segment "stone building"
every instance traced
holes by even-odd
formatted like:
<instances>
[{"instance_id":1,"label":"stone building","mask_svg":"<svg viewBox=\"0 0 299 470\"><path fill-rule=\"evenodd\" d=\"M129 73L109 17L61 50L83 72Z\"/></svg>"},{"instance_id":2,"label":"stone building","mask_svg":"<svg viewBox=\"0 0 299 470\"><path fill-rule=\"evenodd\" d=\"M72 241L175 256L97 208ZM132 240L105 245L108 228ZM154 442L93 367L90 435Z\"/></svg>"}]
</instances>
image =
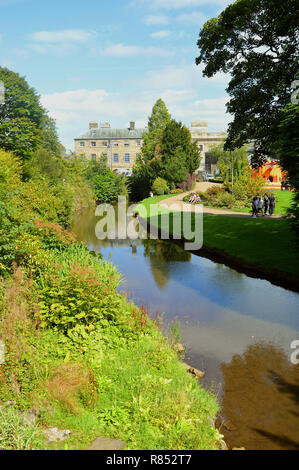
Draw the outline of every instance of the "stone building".
<instances>
[{"instance_id":1,"label":"stone building","mask_svg":"<svg viewBox=\"0 0 299 470\"><path fill-rule=\"evenodd\" d=\"M75 153L79 155L83 155L88 159L99 159L102 155L106 157L108 166L113 170L130 171L133 167L137 157L141 152L142 144L142 137L146 129L136 129L135 122L131 121L129 128L111 128L110 123L101 123L100 128L96 121L89 122L89 131L74 139L75 143Z\"/></svg>"},{"instance_id":2,"label":"stone building","mask_svg":"<svg viewBox=\"0 0 299 470\"><path fill-rule=\"evenodd\" d=\"M195 122L192 122L190 130L191 134L192 141L196 142L201 152L201 157L202 157L199 169L197 170L200 172L214 173L216 170L216 160L214 156L209 152L211 148L215 145L219 145L224 143L226 136L226 132L218 133L212 133L208 132L208 123L205 121L199 121Z\"/></svg>"},{"instance_id":3,"label":"stone building","mask_svg":"<svg viewBox=\"0 0 299 470\"><path fill-rule=\"evenodd\" d=\"M129 128L111 128L110 123L101 123L100 127L96 121L89 122L89 131L74 139L75 143L75 153L79 155L83 155L88 159L99 159L102 155L106 157L108 166L113 170L131 170L135 163L137 157L141 152L143 140L143 134L148 129L136 129L135 122L131 121ZM214 173L216 169L216 161L209 151L214 144L218 145L224 142L226 135L225 133L208 133L208 125L206 121L199 121L197 122L192 122L190 130L192 141L196 142L201 152L202 159L198 171L201 172Z\"/></svg>"}]
</instances>

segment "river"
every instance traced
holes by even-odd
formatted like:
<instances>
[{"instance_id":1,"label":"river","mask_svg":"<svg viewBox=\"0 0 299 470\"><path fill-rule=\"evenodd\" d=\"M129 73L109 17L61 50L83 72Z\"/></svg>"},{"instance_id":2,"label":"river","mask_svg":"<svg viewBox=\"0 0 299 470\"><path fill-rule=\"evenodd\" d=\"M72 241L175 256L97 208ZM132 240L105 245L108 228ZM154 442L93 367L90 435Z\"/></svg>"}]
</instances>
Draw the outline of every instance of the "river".
<instances>
[{"instance_id":1,"label":"river","mask_svg":"<svg viewBox=\"0 0 299 470\"><path fill-rule=\"evenodd\" d=\"M105 259L110 259L118 267L124 278L120 290L130 292L130 298L138 305L146 304L151 315L158 313L162 316L165 330L173 321L180 321L181 341L186 347L186 362L206 373L205 378L199 383L216 394L222 408L219 424L229 448L264 449L299 449L299 365L291 363L291 343L299 337L299 294L277 286L265 280L250 277L227 266L185 251L176 242L161 240L140 240L133 242L129 240L98 240L95 234L96 218L91 208L74 217L73 230L79 239L86 242L89 248L102 254Z\"/></svg>"}]
</instances>

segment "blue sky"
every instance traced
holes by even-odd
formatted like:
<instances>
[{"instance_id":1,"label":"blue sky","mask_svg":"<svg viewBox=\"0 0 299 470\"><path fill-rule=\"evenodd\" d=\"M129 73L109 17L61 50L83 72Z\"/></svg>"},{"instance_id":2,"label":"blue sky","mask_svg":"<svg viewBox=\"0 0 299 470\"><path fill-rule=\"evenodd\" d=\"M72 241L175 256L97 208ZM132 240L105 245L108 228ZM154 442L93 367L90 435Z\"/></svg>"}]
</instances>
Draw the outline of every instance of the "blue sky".
<instances>
[{"instance_id":1,"label":"blue sky","mask_svg":"<svg viewBox=\"0 0 299 470\"><path fill-rule=\"evenodd\" d=\"M126 127L131 120L135 120L138 127L145 126L153 105L158 98L163 98L173 117L189 126L193 120L208 120L210 131L225 131L230 118L224 110L228 98L225 91L229 78L222 74L210 79L202 77L202 68L194 65L199 51L196 45L200 28L206 20L217 15L229 4L231 0L90 0L84 1L74 0L0 0L0 64L26 77L28 83L36 89L41 96L42 103L56 120L61 141L69 149L73 149L73 138L87 130L89 120L111 123L112 127Z\"/></svg>"}]
</instances>

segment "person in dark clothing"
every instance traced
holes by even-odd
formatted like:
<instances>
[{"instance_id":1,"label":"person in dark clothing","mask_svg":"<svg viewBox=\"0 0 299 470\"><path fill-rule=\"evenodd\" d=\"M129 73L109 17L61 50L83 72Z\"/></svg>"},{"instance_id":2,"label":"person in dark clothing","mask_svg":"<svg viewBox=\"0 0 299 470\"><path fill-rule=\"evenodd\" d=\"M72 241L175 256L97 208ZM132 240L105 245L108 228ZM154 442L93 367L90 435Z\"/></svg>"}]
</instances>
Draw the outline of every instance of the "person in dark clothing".
<instances>
[{"instance_id":1,"label":"person in dark clothing","mask_svg":"<svg viewBox=\"0 0 299 470\"><path fill-rule=\"evenodd\" d=\"M269 215L273 215L275 207L276 200L274 194L272 193L269 198Z\"/></svg>"},{"instance_id":2,"label":"person in dark clothing","mask_svg":"<svg viewBox=\"0 0 299 470\"><path fill-rule=\"evenodd\" d=\"M264 198L264 216L268 214L267 213L269 208L269 198L267 193L265 193Z\"/></svg>"},{"instance_id":3,"label":"person in dark clothing","mask_svg":"<svg viewBox=\"0 0 299 470\"><path fill-rule=\"evenodd\" d=\"M255 196L252 201L252 217L254 217L255 218L258 214L257 202L257 198Z\"/></svg>"}]
</instances>

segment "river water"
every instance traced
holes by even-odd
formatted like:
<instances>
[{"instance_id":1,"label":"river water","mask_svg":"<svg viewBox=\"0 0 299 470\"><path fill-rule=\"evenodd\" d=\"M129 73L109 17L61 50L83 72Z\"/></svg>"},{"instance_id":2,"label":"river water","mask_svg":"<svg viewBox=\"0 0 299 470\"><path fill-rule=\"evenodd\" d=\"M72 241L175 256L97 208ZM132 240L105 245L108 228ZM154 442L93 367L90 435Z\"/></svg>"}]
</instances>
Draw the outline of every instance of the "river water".
<instances>
[{"instance_id":1,"label":"river water","mask_svg":"<svg viewBox=\"0 0 299 470\"><path fill-rule=\"evenodd\" d=\"M299 294L276 286L265 280L252 278L224 265L185 251L174 242L161 240L140 240L133 242L129 240L98 240L95 234L96 223L99 219L94 216L94 210L85 210L74 219L73 229L79 239L86 242L89 248L99 253L117 265L124 278L120 290L130 292L130 298L138 305L146 304L152 316L157 312L162 315L165 328L174 321L180 321L181 341L186 347L186 362L206 373L205 378L199 382L215 393L221 405L220 429L229 447L243 447L247 449L299 449L299 365L292 364L291 355L295 350L290 348L292 342L299 339Z\"/></svg>"}]
</instances>

